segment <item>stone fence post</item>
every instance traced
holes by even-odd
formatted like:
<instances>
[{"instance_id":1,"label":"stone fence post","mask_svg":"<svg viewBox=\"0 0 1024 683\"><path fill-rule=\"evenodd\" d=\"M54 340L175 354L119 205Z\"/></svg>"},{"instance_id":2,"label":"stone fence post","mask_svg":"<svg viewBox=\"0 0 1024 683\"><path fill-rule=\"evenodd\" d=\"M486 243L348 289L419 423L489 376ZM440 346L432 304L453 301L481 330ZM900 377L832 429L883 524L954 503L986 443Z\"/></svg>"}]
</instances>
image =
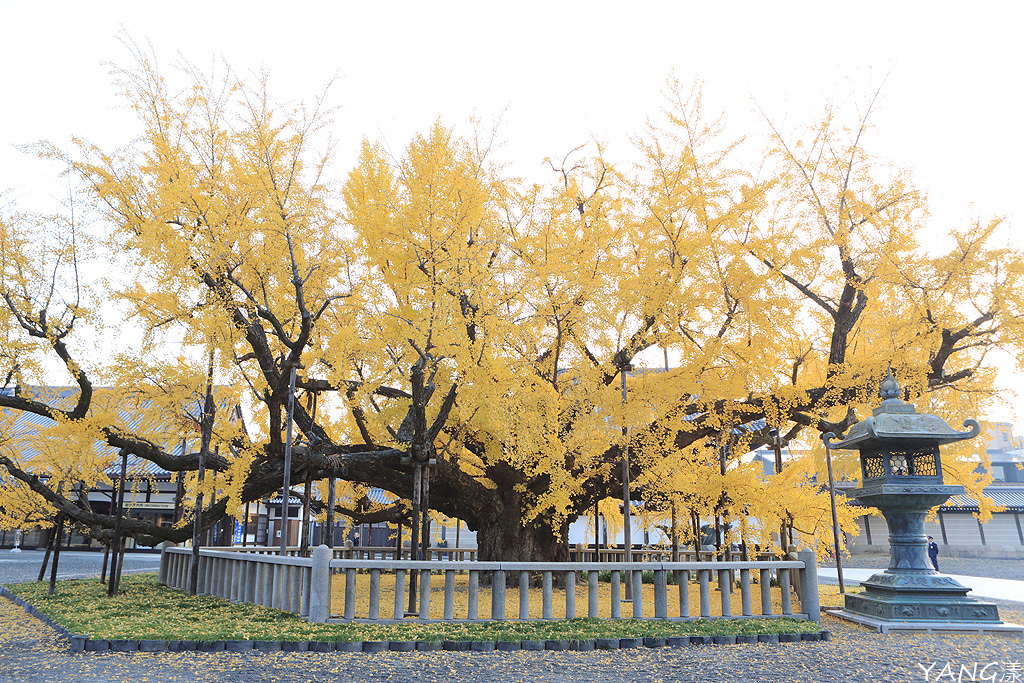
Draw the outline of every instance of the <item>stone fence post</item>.
<instances>
[{"instance_id":1,"label":"stone fence post","mask_svg":"<svg viewBox=\"0 0 1024 683\"><path fill-rule=\"evenodd\" d=\"M800 570L800 598L802 611L807 614L809 619L817 623L821 623L821 616L817 575L816 553L810 549L805 549L798 552L798 559L804 562L804 569Z\"/></svg>"},{"instance_id":2,"label":"stone fence post","mask_svg":"<svg viewBox=\"0 0 1024 683\"><path fill-rule=\"evenodd\" d=\"M168 567L169 559L168 546L164 545L161 550L158 579L158 583L166 586L168 578Z\"/></svg>"},{"instance_id":3,"label":"stone fence post","mask_svg":"<svg viewBox=\"0 0 1024 683\"><path fill-rule=\"evenodd\" d=\"M309 621L315 623L325 623L330 616L331 602L331 580L330 563L334 553L327 545L319 545L312 553L311 583L309 613Z\"/></svg>"}]
</instances>

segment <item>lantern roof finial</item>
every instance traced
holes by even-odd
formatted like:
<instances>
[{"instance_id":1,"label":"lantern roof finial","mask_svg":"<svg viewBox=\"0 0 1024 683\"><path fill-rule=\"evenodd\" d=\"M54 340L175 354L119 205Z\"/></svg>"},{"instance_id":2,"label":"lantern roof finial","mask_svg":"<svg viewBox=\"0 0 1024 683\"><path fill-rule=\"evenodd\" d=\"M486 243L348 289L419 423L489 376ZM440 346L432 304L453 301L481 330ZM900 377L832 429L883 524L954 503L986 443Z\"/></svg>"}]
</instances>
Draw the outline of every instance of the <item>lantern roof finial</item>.
<instances>
[{"instance_id":1,"label":"lantern roof finial","mask_svg":"<svg viewBox=\"0 0 1024 683\"><path fill-rule=\"evenodd\" d=\"M890 366L879 387L879 395L883 399L880 405L872 410L872 415L852 426L843 439L837 439L833 432L821 436L829 449L858 449L869 448L882 442L923 442L945 444L972 438L980 433L980 425L973 419L965 420L964 425L969 431L962 432L955 430L941 418L934 415L917 413L915 406L900 399L902 388L894 377Z\"/></svg>"},{"instance_id":2,"label":"lantern roof finial","mask_svg":"<svg viewBox=\"0 0 1024 683\"><path fill-rule=\"evenodd\" d=\"M893 376L891 366L888 367L886 377L881 381L879 389L880 397L887 402L893 399L899 400L902 389L900 385Z\"/></svg>"}]
</instances>

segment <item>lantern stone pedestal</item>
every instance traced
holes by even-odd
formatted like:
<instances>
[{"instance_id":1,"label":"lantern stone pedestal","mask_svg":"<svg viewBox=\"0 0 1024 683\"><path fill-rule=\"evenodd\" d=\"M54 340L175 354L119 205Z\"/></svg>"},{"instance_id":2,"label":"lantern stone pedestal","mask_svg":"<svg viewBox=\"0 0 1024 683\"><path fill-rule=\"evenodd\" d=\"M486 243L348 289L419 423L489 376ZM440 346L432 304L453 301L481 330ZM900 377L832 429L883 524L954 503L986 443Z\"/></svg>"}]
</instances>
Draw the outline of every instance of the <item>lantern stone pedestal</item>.
<instances>
[{"instance_id":1,"label":"lantern stone pedestal","mask_svg":"<svg viewBox=\"0 0 1024 683\"><path fill-rule=\"evenodd\" d=\"M890 560L888 568L861 583L864 593L844 595L844 609L828 612L836 616L887 632L892 630L1003 632L1024 634L1024 627L1001 622L996 604L967 597L970 588L935 570L928 557L924 523L928 511L946 501L950 496L965 493L964 486L943 484L939 445L972 438L981 431L975 420L964 421L970 431L958 432L937 416L917 413L915 407L898 399L901 389L890 373L879 387L883 402L869 417L853 426L842 440L834 441L835 434L824 434L825 445L832 449L856 449L860 451L863 486L848 494L864 506L877 508L886 520L889 532Z\"/></svg>"}]
</instances>

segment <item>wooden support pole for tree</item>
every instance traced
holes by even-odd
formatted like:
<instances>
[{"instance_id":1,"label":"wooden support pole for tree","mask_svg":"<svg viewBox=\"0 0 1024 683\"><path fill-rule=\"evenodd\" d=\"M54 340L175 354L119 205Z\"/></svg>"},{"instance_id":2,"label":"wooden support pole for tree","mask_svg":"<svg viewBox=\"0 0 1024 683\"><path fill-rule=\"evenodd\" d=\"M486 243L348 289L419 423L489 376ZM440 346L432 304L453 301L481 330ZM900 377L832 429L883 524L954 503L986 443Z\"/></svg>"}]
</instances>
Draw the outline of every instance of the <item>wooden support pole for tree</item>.
<instances>
[{"instance_id":1,"label":"wooden support pole for tree","mask_svg":"<svg viewBox=\"0 0 1024 683\"><path fill-rule=\"evenodd\" d=\"M690 508L690 517L694 532L694 540L695 560L700 562L701 540L700 520L695 509Z\"/></svg>"},{"instance_id":2,"label":"wooden support pole for tree","mask_svg":"<svg viewBox=\"0 0 1024 683\"><path fill-rule=\"evenodd\" d=\"M184 514L184 507L183 503L184 495L184 482L185 472L182 470L177 473L176 478L176 485L174 505L173 522L175 525L180 521ZM182 454L184 457L186 446L186 440L182 439Z\"/></svg>"},{"instance_id":3,"label":"wooden support pole for tree","mask_svg":"<svg viewBox=\"0 0 1024 683\"><path fill-rule=\"evenodd\" d=\"M304 493L300 551L300 556L305 557L308 553L310 543L309 534L310 518L311 514L312 474L307 466L304 489ZM315 421L316 417L316 394L311 392L308 396L307 405L307 411L311 415L311 420Z\"/></svg>"},{"instance_id":4,"label":"wooden support pole for tree","mask_svg":"<svg viewBox=\"0 0 1024 683\"><path fill-rule=\"evenodd\" d=\"M414 463L412 505L412 521L410 533L410 540L411 560L421 560L419 542L423 466L418 463ZM411 571L409 578L409 586L408 613L416 613L417 592L416 588L418 571Z\"/></svg>"},{"instance_id":5,"label":"wooden support pole for tree","mask_svg":"<svg viewBox=\"0 0 1024 683\"><path fill-rule=\"evenodd\" d=\"M122 536L120 540L120 548L117 556L116 573L113 566L111 568L112 574L117 584L117 590L119 591L120 582L122 573L124 557L126 552L127 536Z\"/></svg>"},{"instance_id":6,"label":"wooden support pole for tree","mask_svg":"<svg viewBox=\"0 0 1024 683\"><path fill-rule=\"evenodd\" d=\"M309 536L308 532L310 521L311 488L313 484L307 472L307 474L304 485L304 495L303 508L300 549L300 556L304 557L308 554L309 544Z\"/></svg>"},{"instance_id":7,"label":"wooden support pole for tree","mask_svg":"<svg viewBox=\"0 0 1024 683\"><path fill-rule=\"evenodd\" d=\"M332 473L328 479L327 505L326 526L326 545L334 549L335 541L334 537L335 533L335 516L336 494L336 479L332 469Z\"/></svg>"},{"instance_id":8,"label":"wooden support pole for tree","mask_svg":"<svg viewBox=\"0 0 1024 683\"><path fill-rule=\"evenodd\" d=\"M773 447L775 459L774 468L774 473L777 475L782 473L782 458L781 451L782 439L780 430L776 429L771 429L770 434L773 438ZM788 548L787 537L787 523L783 521L780 528L780 534L779 539L781 552L780 556L785 557Z\"/></svg>"},{"instance_id":9,"label":"wooden support pole for tree","mask_svg":"<svg viewBox=\"0 0 1024 683\"><path fill-rule=\"evenodd\" d=\"M116 499L116 513L113 542L115 546L115 552L112 559L111 574L108 583L108 597L117 595L119 589L117 569L119 556L123 551L122 534L121 528L124 511L124 493L126 486L126 475L128 452L122 449L122 464Z\"/></svg>"},{"instance_id":10,"label":"wooden support pole for tree","mask_svg":"<svg viewBox=\"0 0 1024 683\"><path fill-rule=\"evenodd\" d=\"M676 505L674 501L671 505L671 525L672 559L673 562L678 562L679 552L678 542L677 523Z\"/></svg>"},{"instance_id":11,"label":"wooden support pole for tree","mask_svg":"<svg viewBox=\"0 0 1024 683\"><path fill-rule=\"evenodd\" d=\"M826 459L829 484L834 541L834 549L840 593L845 595L845 586L843 573L839 539L839 526L838 521L831 454L831 450L826 445Z\"/></svg>"},{"instance_id":12,"label":"wooden support pole for tree","mask_svg":"<svg viewBox=\"0 0 1024 683\"><path fill-rule=\"evenodd\" d=\"M45 550L44 556L37 579L40 583L44 579L51 555L54 547L54 543L56 536L56 530L55 526L50 529Z\"/></svg>"},{"instance_id":13,"label":"wooden support pole for tree","mask_svg":"<svg viewBox=\"0 0 1024 683\"><path fill-rule=\"evenodd\" d=\"M107 580L107 572L110 553L110 541L106 541L104 545L105 548L102 566L100 579L100 583L105 584Z\"/></svg>"},{"instance_id":14,"label":"wooden support pole for tree","mask_svg":"<svg viewBox=\"0 0 1024 683\"><path fill-rule=\"evenodd\" d=\"M54 538L54 546L50 576L48 591L48 596L53 596L55 591L56 579L58 568L64 525L64 515L58 512Z\"/></svg>"},{"instance_id":15,"label":"wooden support pole for tree","mask_svg":"<svg viewBox=\"0 0 1024 683\"><path fill-rule=\"evenodd\" d=\"M430 560L430 526L431 522L429 514L429 485L431 472L429 465L423 468L423 475L421 481L423 491L421 503L422 527L421 541L422 545L421 559Z\"/></svg>"},{"instance_id":16,"label":"wooden support pole for tree","mask_svg":"<svg viewBox=\"0 0 1024 683\"><path fill-rule=\"evenodd\" d=\"M629 444L629 428L624 424L622 428L622 434L624 438L623 449L622 474L623 482L623 514L624 552L623 561L627 563L631 562L632 558L631 502L630 497ZM624 601L629 602L633 600L633 589L632 572L627 570L625 574ZM620 369L622 406L625 408L627 401L627 368Z\"/></svg>"},{"instance_id":17,"label":"wooden support pole for tree","mask_svg":"<svg viewBox=\"0 0 1024 683\"><path fill-rule=\"evenodd\" d=\"M214 351L211 347L209 352L208 373L202 421L200 427L201 437L196 501L195 508L193 535L192 560L189 581L189 594L193 596L197 594L198 586L200 547L200 534L203 506L203 496L202 487L204 482L205 460L211 441L216 408L214 403L212 390L214 359Z\"/></svg>"},{"instance_id":18,"label":"wooden support pole for tree","mask_svg":"<svg viewBox=\"0 0 1024 683\"><path fill-rule=\"evenodd\" d=\"M250 516L250 506L251 502L247 501L245 506L244 519L242 525L242 546L245 547L248 545L248 528Z\"/></svg>"},{"instance_id":19,"label":"wooden support pole for tree","mask_svg":"<svg viewBox=\"0 0 1024 683\"><path fill-rule=\"evenodd\" d=\"M281 558L285 556L287 551L290 489L291 483L292 447L294 404L295 384L297 368L294 364L290 370L289 388L287 408L287 417L285 451L282 496L281 521L282 519L281 537L279 546Z\"/></svg>"},{"instance_id":20,"label":"wooden support pole for tree","mask_svg":"<svg viewBox=\"0 0 1024 683\"><path fill-rule=\"evenodd\" d=\"M192 561L189 580L189 594L193 596L197 594L198 584L199 561L201 542L201 534L200 530L202 521L203 495L202 488L204 481L204 472L205 464L202 450L199 457L199 468L193 525L192 550Z\"/></svg>"}]
</instances>

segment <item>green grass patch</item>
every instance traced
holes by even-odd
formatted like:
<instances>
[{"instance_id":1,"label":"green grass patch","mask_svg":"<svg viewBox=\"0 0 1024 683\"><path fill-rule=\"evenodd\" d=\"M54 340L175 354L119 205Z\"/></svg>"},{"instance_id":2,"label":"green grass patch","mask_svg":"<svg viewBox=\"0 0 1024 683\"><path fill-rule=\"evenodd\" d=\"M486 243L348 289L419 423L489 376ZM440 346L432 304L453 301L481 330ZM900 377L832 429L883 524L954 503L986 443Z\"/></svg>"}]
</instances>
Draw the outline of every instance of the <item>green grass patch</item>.
<instances>
[{"instance_id":1,"label":"green grass patch","mask_svg":"<svg viewBox=\"0 0 1024 683\"><path fill-rule=\"evenodd\" d=\"M126 575L122 580L122 594L110 599L106 595L106 587L95 579L59 581L54 597L47 596L47 582L35 582L7 585L9 589L73 632L99 639L213 640L387 641L464 641L581 640L603 638L666 637L690 635L728 635L819 632L821 627L813 622L788 618L760 619L700 619L682 622L651 620L577 618L572 620L463 623L343 624L312 624L289 613L248 604L233 604L224 599L208 596L189 597L185 592L157 584L156 575Z\"/></svg>"}]
</instances>

